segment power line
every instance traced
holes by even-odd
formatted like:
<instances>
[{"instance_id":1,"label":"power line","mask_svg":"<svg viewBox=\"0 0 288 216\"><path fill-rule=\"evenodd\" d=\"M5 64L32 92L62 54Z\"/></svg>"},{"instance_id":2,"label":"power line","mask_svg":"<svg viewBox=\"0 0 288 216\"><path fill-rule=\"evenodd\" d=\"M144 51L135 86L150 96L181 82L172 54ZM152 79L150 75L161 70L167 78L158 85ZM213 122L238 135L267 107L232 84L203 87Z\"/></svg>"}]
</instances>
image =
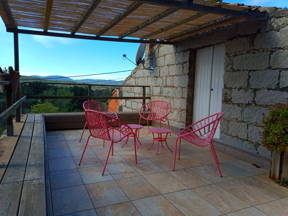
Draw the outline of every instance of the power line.
<instances>
[{"instance_id":1,"label":"power line","mask_svg":"<svg viewBox=\"0 0 288 216\"><path fill-rule=\"evenodd\" d=\"M56 78L57 79L53 78L45 78L45 77L42 79L49 80L59 80L69 78L82 77L86 77L100 75L114 74L118 73L122 73L131 71L134 69L131 69L127 70L115 71L109 72L97 73L93 74L79 75L74 75L68 76L58 77L58 78L56 77L60 75L49 75L51 76L55 76ZM29 80L37 80L42 78L40 77L38 78L29 78Z\"/></svg>"},{"instance_id":2,"label":"power line","mask_svg":"<svg viewBox=\"0 0 288 216\"><path fill-rule=\"evenodd\" d=\"M107 72L94 74L83 75L79 75L68 76L66 76L70 78L73 77L83 77L90 76L101 75L110 74L121 73L125 72L132 71L132 69L128 70L118 71L111 72Z\"/></svg>"}]
</instances>

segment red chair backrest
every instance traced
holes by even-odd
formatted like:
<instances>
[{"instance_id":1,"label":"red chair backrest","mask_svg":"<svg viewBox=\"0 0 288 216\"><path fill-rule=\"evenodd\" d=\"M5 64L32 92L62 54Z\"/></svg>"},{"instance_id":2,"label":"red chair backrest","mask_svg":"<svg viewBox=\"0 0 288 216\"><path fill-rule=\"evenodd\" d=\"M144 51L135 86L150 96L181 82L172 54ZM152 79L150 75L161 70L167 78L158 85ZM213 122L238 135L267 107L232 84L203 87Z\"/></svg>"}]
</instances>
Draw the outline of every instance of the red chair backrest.
<instances>
[{"instance_id":1,"label":"red chair backrest","mask_svg":"<svg viewBox=\"0 0 288 216\"><path fill-rule=\"evenodd\" d=\"M220 121L224 114L223 112L219 112L221 113L216 113L205 118L195 122L188 126L180 135L183 135L184 137L187 132L187 135L196 135L200 137L206 137L212 139L214 136Z\"/></svg>"},{"instance_id":2,"label":"red chair backrest","mask_svg":"<svg viewBox=\"0 0 288 216\"><path fill-rule=\"evenodd\" d=\"M109 130L109 125L105 114L101 112L93 110L88 110L90 109L86 110L85 109L85 113L87 125L90 133L93 137L106 140L112 140L110 139Z\"/></svg>"},{"instance_id":3,"label":"red chair backrest","mask_svg":"<svg viewBox=\"0 0 288 216\"><path fill-rule=\"evenodd\" d=\"M87 110L103 111L107 111L107 106L104 104L100 102L93 100L85 100L87 101L83 102L83 107L84 111Z\"/></svg>"},{"instance_id":4,"label":"red chair backrest","mask_svg":"<svg viewBox=\"0 0 288 216\"><path fill-rule=\"evenodd\" d=\"M142 106L140 110L140 115L142 115L146 118L150 120L160 120L167 117L171 111L172 109L171 104L168 102L161 100L157 100L146 103ZM148 113L146 117L145 114L145 113Z\"/></svg>"}]
</instances>

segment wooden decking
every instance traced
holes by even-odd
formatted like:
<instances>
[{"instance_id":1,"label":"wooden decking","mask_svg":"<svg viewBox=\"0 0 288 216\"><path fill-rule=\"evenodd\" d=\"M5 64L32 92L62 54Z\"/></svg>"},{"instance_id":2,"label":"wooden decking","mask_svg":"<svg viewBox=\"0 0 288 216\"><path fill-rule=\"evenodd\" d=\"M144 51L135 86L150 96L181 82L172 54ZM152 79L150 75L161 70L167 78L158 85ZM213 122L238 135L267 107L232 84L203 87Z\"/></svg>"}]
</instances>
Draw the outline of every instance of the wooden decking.
<instances>
[{"instance_id":1,"label":"wooden decking","mask_svg":"<svg viewBox=\"0 0 288 216\"><path fill-rule=\"evenodd\" d=\"M6 216L25 215L29 216L33 215L37 216L46 215L45 173L44 164L44 153L45 131L44 120L42 115L28 115L12 156L1 180L0 189L0 215Z\"/></svg>"}]
</instances>

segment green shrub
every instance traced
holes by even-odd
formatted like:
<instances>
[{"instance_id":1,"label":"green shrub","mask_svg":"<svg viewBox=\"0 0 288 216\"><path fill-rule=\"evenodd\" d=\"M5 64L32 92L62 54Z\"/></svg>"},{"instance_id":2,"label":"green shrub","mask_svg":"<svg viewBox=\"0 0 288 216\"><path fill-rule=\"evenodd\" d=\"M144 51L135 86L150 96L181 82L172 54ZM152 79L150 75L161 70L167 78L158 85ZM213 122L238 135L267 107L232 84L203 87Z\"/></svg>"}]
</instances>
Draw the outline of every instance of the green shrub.
<instances>
[{"instance_id":1,"label":"green shrub","mask_svg":"<svg viewBox=\"0 0 288 216\"><path fill-rule=\"evenodd\" d=\"M33 105L31 109L31 112L34 113L54 113L59 111L58 107L54 106L52 103L46 102L45 103Z\"/></svg>"},{"instance_id":2,"label":"green shrub","mask_svg":"<svg viewBox=\"0 0 288 216\"><path fill-rule=\"evenodd\" d=\"M272 107L267 117L265 118L264 123L263 141L262 142L263 145L270 150L275 151L284 151L287 146L288 148L288 105L286 104L279 104Z\"/></svg>"}]
</instances>

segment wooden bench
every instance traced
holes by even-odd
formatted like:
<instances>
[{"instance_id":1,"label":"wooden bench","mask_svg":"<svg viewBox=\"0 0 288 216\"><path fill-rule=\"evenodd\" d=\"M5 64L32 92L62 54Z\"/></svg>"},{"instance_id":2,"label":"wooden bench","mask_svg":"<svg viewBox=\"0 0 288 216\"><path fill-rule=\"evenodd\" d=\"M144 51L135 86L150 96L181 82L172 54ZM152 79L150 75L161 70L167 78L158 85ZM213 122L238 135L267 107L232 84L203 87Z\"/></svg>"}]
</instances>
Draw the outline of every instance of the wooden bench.
<instances>
[{"instance_id":1,"label":"wooden bench","mask_svg":"<svg viewBox=\"0 0 288 216\"><path fill-rule=\"evenodd\" d=\"M45 124L43 115L39 114L34 115L29 113L26 120L21 133L19 137L12 156L0 183L0 216L14 216L19 215L24 216L42 216L46 215L46 204L45 181L45 159L44 155L45 147Z\"/></svg>"}]
</instances>

